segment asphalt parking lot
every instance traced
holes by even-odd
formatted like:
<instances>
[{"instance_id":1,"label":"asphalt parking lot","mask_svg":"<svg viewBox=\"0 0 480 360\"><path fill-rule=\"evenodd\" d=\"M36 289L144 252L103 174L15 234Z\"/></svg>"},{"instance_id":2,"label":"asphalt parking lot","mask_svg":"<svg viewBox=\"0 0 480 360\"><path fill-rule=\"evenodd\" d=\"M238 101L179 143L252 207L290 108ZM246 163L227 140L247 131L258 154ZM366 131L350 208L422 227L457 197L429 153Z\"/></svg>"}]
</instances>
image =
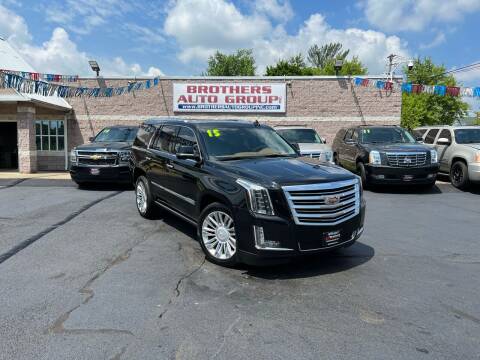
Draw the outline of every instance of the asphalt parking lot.
<instances>
[{"instance_id":1,"label":"asphalt parking lot","mask_svg":"<svg viewBox=\"0 0 480 360\"><path fill-rule=\"evenodd\" d=\"M367 210L365 232L356 245L333 255L313 257L278 267L225 269L205 261L200 246L194 239L194 229L169 214L152 221L140 218L135 207L133 190L104 188L78 190L69 180L0 181L0 359L327 359L480 359L480 191L462 192L443 182L431 191L381 190L366 192Z\"/></svg>"}]
</instances>

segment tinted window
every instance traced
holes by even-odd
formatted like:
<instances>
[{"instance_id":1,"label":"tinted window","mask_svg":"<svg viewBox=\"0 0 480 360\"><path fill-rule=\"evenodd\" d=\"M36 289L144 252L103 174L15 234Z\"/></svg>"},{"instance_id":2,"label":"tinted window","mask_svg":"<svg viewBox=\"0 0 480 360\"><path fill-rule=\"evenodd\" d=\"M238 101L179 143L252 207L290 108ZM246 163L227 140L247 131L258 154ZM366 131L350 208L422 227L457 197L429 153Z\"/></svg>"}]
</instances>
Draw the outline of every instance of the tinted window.
<instances>
[{"instance_id":1,"label":"tinted window","mask_svg":"<svg viewBox=\"0 0 480 360\"><path fill-rule=\"evenodd\" d=\"M446 138L447 139L451 142L452 139L450 130L446 129L443 129L445 130L442 130L438 138L438 139L442 138Z\"/></svg>"},{"instance_id":2,"label":"tinted window","mask_svg":"<svg viewBox=\"0 0 480 360\"><path fill-rule=\"evenodd\" d=\"M182 146L194 146L197 144L195 135L192 129L185 127L181 127L180 131L178 133L177 138L175 143L174 152L177 153L181 145Z\"/></svg>"},{"instance_id":3,"label":"tinted window","mask_svg":"<svg viewBox=\"0 0 480 360\"><path fill-rule=\"evenodd\" d=\"M138 128L105 128L95 137L94 142L133 142L137 134Z\"/></svg>"},{"instance_id":4,"label":"tinted window","mask_svg":"<svg viewBox=\"0 0 480 360\"><path fill-rule=\"evenodd\" d=\"M148 125L142 124L139 128L136 139L134 143L135 146L146 148L147 147L154 132L154 127L150 125Z\"/></svg>"},{"instance_id":5,"label":"tinted window","mask_svg":"<svg viewBox=\"0 0 480 360\"><path fill-rule=\"evenodd\" d=\"M361 128L360 133L360 139L362 143L414 143L415 141L411 134L404 129L399 127L370 127L366 128Z\"/></svg>"},{"instance_id":6,"label":"tinted window","mask_svg":"<svg viewBox=\"0 0 480 360\"><path fill-rule=\"evenodd\" d=\"M164 125L159 132L159 133L154 142L153 147L154 149L171 153L174 153L175 137L176 133L178 130L178 126Z\"/></svg>"},{"instance_id":7,"label":"tinted window","mask_svg":"<svg viewBox=\"0 0 480 360\"><path fill-rule=\"evenodd\" d=\"M322 143L320 138L314 129L282 129L277 131L278 133L291 143Z\"/></svg>"},{"instance_id":8,"label":"tinted window","mask_svg":"<svg viewBox=\"0 0 480 360\"><path fill-rule=\"evenodd\" d=\"M412 130L414 131L412 132L414 136L420 138L421 136L422 138L425 133L426 133L427 129L420 129L416 130Z\"/></svg>"},{"instance_id":9,"label":"tinted window","mask_svg":"<svg viewBox=\"0 0 480 360\"><path fill-rule=\"evenodd\" d=\"M206 147L207 153L211 156L220 160L230 160L244 158L271 157L296 156L296 151L276 132L272 129L267 127L251 126L216 126L214 124L202 126L198 129L203 139Z\"/></svg>"},{"instance_id":10,"label":"tinted window","mask_svg":"<svg viewBox=\"0 0 480 360\"><path fill-rule=\"evenodd\" d=\"M439 130L440 129L431 129L427 134L424 141L427 144L433 144L436 136L438 134Z\"/></svg>"},{"instance_id":11,"label":"tinted window","mask_svg":"<svg viewBox=\"0 0 480 360\"><path fill-rule=\"evenodd\" d=\"M455 138L457 143L461 144L476 143L480 143L480 128L472 128L468 129L459 129L454 131L455 133Z\"/></svg>"}]
</instances>

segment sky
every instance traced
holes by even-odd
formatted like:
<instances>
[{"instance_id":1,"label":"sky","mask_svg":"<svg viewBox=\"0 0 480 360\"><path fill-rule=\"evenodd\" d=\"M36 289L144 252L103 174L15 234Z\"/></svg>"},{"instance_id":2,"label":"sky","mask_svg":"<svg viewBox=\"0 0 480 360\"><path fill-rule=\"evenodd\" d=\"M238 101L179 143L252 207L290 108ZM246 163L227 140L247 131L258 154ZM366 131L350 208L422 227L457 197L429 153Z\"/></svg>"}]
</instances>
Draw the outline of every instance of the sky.
<instances>
[{"instance_id":1,"label":"sky","mask_svg":"<svg viewBox=\"0 0 480 360\"><path fill-rule=\"evenodd\" d=\"M370 74L384 74L387 56L392 53L406 58L430 56L436 63L443 64L449 69L480 61L480 42L478 38L478 21L480 13L480 0L260 0L178 0L148 1L112 0L0 0L0 35L9 41L37 71L66 74L93 75L88 63L91 58L97 60L104 76L200 75L205 69L208 57L217 50L230 53L239 48L252 48L256 59L257 74L262 75L267 65L300 52L305 54L311 45L339 41L367 66ZM458 75L458 79L464 86L480 86L480 69Z\"/></svg>"}]
</instances>

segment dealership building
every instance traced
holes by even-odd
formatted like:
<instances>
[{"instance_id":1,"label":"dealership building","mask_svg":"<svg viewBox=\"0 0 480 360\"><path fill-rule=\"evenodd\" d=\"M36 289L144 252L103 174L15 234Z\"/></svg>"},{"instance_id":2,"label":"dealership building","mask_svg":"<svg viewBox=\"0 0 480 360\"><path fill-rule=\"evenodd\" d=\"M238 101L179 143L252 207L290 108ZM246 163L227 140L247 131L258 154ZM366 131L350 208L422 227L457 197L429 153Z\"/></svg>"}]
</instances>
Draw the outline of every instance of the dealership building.
<instances>
[{"instance_id":1,"label":"dealership building","mask_svg":"<svg viewBox=\"0 0 480 360\"><path fill-rule=\"evenodd\" d=\"M196 119L246 119L272 125L302 125L314 127L330 144L339 128L360 124L399 124L401 111L401 93L397 90L390 91L368 87L355 87L350 78L330 76L298 77L172 77L159 77L148 89L134 90L136 83L148 80L148 78L107 78L101 77L79 78L77 82L65 85L95 88L132 86L132 90L123 94L109 97L80 97L64 98L21 93L11 89L0 89L0 169L15 169L23 173L65 170L68 166L68 152L74 147L87 141L104 127L112 125L137 125L148 118L172 116ZM0 39L0 69L30 72L35 72L6 41ZM385 78L380 76L367 76L371 79Z\"/></svg>"}]
</instances>

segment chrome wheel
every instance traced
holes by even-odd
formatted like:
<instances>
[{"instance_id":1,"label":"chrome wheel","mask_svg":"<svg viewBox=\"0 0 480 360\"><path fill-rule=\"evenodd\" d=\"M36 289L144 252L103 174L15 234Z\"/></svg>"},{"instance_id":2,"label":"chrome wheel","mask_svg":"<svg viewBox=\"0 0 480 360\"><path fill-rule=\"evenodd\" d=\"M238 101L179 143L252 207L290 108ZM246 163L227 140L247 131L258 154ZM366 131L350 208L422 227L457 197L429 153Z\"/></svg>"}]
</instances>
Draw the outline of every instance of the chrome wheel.
<instances>
[{"instance_id":1,"label":"chrome wheel","mask_svg":"<svg viewBox=\"0 0 480 360\"><path fill-rule=\"evenodd\" d=\"M147 208L147 195L144 184L140 181L137 185L136 190L136 201L138 210L143 214L146 212Z\"/></svg>"},{"instance_id":2,"label":"chrome wheel","mask_svg":"<svg viewBox=\"0 0 480 360\"><path fill-rule=\"evenodd\" d=\"M233 257L236 251L236 237L233 219L226 213L222 211L213 211L206 216L202 224L202 240L206 248L211 255L217 259L222 260L227 260Z\"/></svg>"}]
</instances>

